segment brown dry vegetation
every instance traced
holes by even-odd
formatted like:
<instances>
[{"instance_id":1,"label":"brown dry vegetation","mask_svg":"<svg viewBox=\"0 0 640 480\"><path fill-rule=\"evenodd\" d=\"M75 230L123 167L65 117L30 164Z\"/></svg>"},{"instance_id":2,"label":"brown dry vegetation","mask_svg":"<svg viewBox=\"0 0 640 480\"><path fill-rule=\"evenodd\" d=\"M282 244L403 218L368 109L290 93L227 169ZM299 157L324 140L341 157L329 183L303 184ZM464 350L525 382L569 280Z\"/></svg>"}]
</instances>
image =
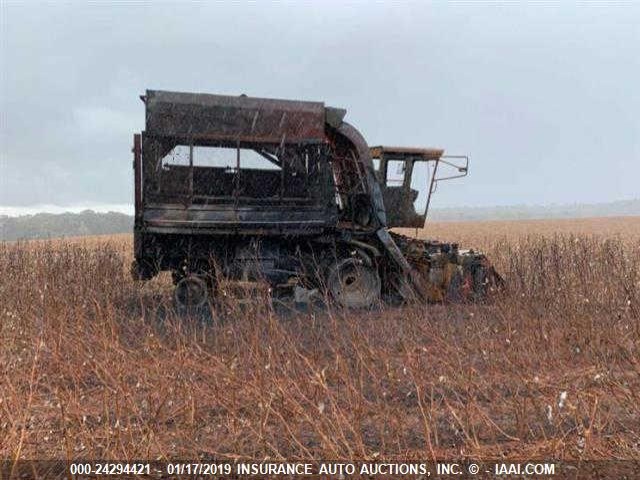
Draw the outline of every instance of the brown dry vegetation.
<instances>
[{"instance_id":1,"label":"brown dry vegetation","mask_svg":"<svg viewBox=\"0 0 640 480\"><path fill-rule=\"evenodd\" d=\"M541 222L442 223L430 225L427 235L483 248L506 278L509 290L491 305L416 306L357 313L330 311L276 313L268 302L226 309L210 318L188 318L172 312L170 284L162 278L141 286L131 281L126 270L131 258L131 241L127 236L101 239L1 244L0 254L0 458L194 458L198 456L257 459L456 458L640 458L640 218L606 220Z\"/></svg>"},{"instance_id":2,"label":"brown dry vegetation","mask_svg":"<svg viewBox=\"0 0 640 480\"><path fill-rule=\"evenodd\" d=\"M549 238L558 235L574 235L613 239L618 239L623 241L636 240L640 237L640 217L609 217L605 218L590 218L566 219L509 221L445 222L432 222L428 221L425 229L418 232L419 237L433 238L450 242L458 242L464 247L473 247L485 249L489 249L499 241L515 241L528 237L541 237ZM401 232L411 236L415 236L415 229L410 230L405 229Z\"/></svg>"}]
</instances>

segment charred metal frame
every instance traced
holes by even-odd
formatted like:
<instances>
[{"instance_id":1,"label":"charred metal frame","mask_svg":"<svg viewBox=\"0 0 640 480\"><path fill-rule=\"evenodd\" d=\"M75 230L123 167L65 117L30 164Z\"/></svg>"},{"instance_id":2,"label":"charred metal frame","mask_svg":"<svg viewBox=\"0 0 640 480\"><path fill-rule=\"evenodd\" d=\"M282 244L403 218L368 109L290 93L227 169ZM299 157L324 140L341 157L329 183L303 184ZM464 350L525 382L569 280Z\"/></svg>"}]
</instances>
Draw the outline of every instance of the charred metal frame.
<instances>
[{"instance_id":1,"label":"charred metal frame","mask_svg":"<svg viewBox=\"0 0 640 480\"><path fill-rule=\"evenodd\" d=\"M417 226L416 217L424 224L430 201L439 181L466 175L468 168L468 157L443 157L443 150L388 147L369 147L359 131L343 120L346 110L327 107L322 103L172 92L148 91L141 98L146 106L146 131L134 136L135 224L134 228L135 276L147 280L161 270L171 270L175 277L212 271L211 261L221 265L225 275L236 276L258 267L274 282L280 281L283 272L295 275L315 268L325 272L329 265L342 265L345 259L355 255L374 271L392 272L417 287L421 282L387 228L397 226ZM399 197L402 201L413 198L411 180L415 161L435 161L424 216L415 216L406 224L389 221L397 205L385 203L388 159L405 161L405 174ZM196 187L196 180L221 181L215 167L199 167L194 164L194 147L236 148L236 164L231 195L201 195ZM281 169L278 196L243 197L241 149L253 150ZM162 161L178 144L189 148L188 170L176 177L176 186L184 180L184 190L162 192ZM304 196L290 195L286 188L289 163L295 169L294 158L305 162ZM462 175L436 178L439 162L456 167ZM197 168L210 168L211 177L196 177ZM462 168L444 158L465 158L467 163ZM381 159L379 179L372 160L374 155ZM311 164L316 177L311 184ZM249 260L252 248L256 258Z\"/></svg>"},{"instance_id":2,"label":"charred metal frame","mask_svg":"<svg viewBox=\"0 0 640 480\"><path fill-rule=\"evenodd\" d=\"M240 154L241 150L251 150L278 167L280 174L279 194L276 201L276 197L260 198L261 204L277 201L278 203L297 202L305 203L311 201L308 195L295 196L291 195L285 195L285 176L288 168L296 168L287 160L287 156L283 156L281 160L264 150L262 145L251 143L237 142L232 148L225 143L220 144L208 143L189 143L189 187L184 195L188 197L191 205L195 204L194 199L216 202L220 202L232 200L237 207L240 200L256 200L255 197L240 195L240 185L243 173L248 170L255 171L260 169L245 168L241 166ZM203 195L194 193L194 147L214 147L235 149L236 163L234 169L234 188L231 195ZM162 175L156 175L156 186L153 195L160 197L164 195L170 196L172 195L162 193ZM305 187L309 187L309 170L305 171L296 171L304 176ZM309 163L309 152L304 150L305 162ZM167 157L155 158L154 163L159 164ZM204 168L219 169L223 167L199 167ZM183 144L177 144L174 146L188 146ZM156 166L155 171L161 170Z\"/></svg>"}]
</instances>

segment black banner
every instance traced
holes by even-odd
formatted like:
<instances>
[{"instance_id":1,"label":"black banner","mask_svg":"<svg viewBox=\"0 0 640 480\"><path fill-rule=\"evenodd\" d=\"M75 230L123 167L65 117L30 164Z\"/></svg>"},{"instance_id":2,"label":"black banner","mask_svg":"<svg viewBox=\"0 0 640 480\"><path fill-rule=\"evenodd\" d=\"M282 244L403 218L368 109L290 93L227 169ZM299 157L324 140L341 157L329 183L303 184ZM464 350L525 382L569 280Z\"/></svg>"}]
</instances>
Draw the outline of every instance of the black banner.
<instances>
[{"instance_id":1,"label":"black banner","mask_svg":"<svg viewBox=\"0 0 640 480\"><path fill-rule=\"evenodd\" d=\"M224 460L171 460L163 461L79 459L73 461L53 460L21 460L17 462L6 460L0 462L0 479L40 479L159 478L215 478L219 479L260 478L333 478L339 479L358 478L411 478L416 479L439 478L463 479L506 478L512 479L555 478L589 479L628 478L640 478L640 460L580 461L530 460L497 462L493 461L426 461L414 460L392 461L301 461L279 462L240 460L232 462Z\"/></svg>"}]
</instances>

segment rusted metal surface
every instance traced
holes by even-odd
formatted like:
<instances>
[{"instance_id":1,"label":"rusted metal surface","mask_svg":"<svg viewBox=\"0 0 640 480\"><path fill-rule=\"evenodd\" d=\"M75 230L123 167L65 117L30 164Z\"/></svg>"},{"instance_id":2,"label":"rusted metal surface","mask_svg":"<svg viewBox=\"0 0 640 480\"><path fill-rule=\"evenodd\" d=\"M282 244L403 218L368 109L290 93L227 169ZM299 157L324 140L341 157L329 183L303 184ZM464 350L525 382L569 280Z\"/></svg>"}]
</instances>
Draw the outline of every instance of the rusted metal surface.
<instances>
[{"instance_id":1,"label":"rusted metal surface","mask_svg":"<svg viewBox=\"0 0 640 480\"><path fill-rule=\"evenodd\" d=\"M460 250L457 244L452 244L412 238L395 233L391 233L395 243L410 266L414 276L414 284L420 285L420 290L422 298L430 302L469 302L483 300L489 296L501 290L504 285L503 279L495 270L483 253L472 250Z\"/></svg>"},{"instance_id":2,"label":"rusted metal surface","mask_svg":"<svg viewBox=\"0 0 640 480\"><path fill-rule=\"evenodd\" d=\"M444 149L428 148L398 147L386 146L376 146L370 148L370 155L374 158L379 158L383 155L393 157L404 157L409 156L420 157L426 160L438 160L444 153Z\"/></svg>"},{"instance_id":3,"label":"rusted metal surface","mask_svg":"<svg viewBox=\"0 0 640 480\"><path fill-rule=\"evenodd\" d=\"M325 108L324 103L257 98L242 96L237 97L217 95L160 91L149 90L145 95L146 113L146 131L151 134L162 136L187 138L214 141L226 141L261 142L274 144L289 143L324 143Z\"/></svg>"}]
</instances>

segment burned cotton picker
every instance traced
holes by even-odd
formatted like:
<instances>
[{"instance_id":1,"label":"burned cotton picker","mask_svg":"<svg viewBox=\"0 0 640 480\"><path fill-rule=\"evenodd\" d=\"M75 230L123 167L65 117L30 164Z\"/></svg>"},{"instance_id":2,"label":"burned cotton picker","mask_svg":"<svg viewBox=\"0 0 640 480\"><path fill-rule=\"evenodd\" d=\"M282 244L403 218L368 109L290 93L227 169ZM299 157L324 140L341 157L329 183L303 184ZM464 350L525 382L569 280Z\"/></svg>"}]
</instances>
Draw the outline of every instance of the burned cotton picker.
<instances>
[{"instance_id":1,"label":"burned cotton picker","mask_svg":"<svg viewBox=\"0 0 640 480\"><path fill-rule=\"evenodd\" d=\"M346 110L326 107L323 103L159 91L148 91L142 98L146 107L146 131L134 136L135 210L133 275L143 281L164 270L171 270L176 287L175 298L181 305L201 305L231 284L265 285L275 292L296 288L317 289L345 308L369 308L383 299L437 301L482 298L497 278L483 254L459 250L457 245L408 238L389 231L393 227L423 228L432 192L439 181L452 177L437 177L439 164L456 167L456 176L467 175L467 157L445 157L442 150L380 147L370 148L356 128L343 121Z\"/></svg>"}]
</instances>

